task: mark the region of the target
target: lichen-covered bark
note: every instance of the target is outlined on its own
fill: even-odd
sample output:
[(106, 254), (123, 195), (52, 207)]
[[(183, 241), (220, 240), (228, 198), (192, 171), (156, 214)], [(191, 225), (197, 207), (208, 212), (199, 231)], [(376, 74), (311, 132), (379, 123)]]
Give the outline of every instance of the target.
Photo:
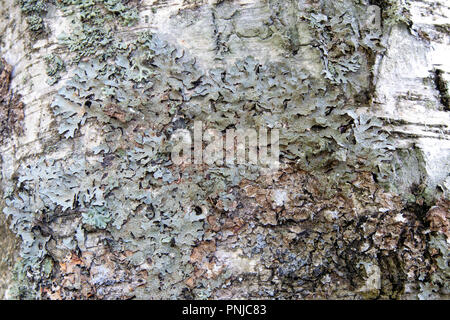
[[(444, 1), (328, 1), (228, 0), (220, 1), (22, 0), (18, 2), (0, 0), (1, 63), (0, 103), (3, 210), (13, 233), (2, 236), (9, 261), (19, 257), (13, 269), (10, 262), (1, 264), (2, 277), (8, 282), (7, 298), (38, 299), (282, 298), (287, 299), (337, 298), (342, 299), (394, 298), (399, 299), (448, 298), (449, 273), (448, 262), (450, 157), (448, 95), (449, 8)], [(254, 165), (173, 165), (171, 135), (178, 129), (193, 130), (194, 121), (201, 121), (205, 129), (214, 129), (267, 128), (280, 130), (280, 169), (275, 173)], [(368, 22), (369, 5), (381, 7), (381, 26)], [(14, 235), (20, 240), (21, 248), (15, 251)]]
[(0, 293), (3, 298), (14, 279), (13, 273), (15, 262), (17, 258), (18, 249), (18, 240), (14, 234), (8, 227), (9, 225), (4, 216), (0, 218), (1, 227), (0, 232), (0, 258), (1, 256), (0, 265)]

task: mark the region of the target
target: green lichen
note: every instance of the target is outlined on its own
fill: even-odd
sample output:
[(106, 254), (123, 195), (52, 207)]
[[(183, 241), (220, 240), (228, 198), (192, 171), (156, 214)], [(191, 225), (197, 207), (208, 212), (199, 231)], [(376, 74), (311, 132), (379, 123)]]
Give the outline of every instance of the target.
[(43, 30), (44, 27), (43, 20), (40, 16), (36, 15), (31, 15), (27, 17), (27, 22), (31, 31), (37, 32)]
[(110, 215), (106, 210), (106, 209), (102, 207), (98, 208), (99, 207), (93, 207), (86, 213), (82, 213), (83, 219), (83, 223), (87, 224), (93, 227), (101, 229), (106, 229), (107, 225), (111, 220), (111, 216)]
[(105, 50), (101, 50), (113, 44), (114, 39), (111, 33), (111, 29), (84, 24), (77, 28), (70, 35), (62, 34), (58, 36), (62, 44), (66, 46), (72, 52), (77, 53), (72, 62), (78, 62), (84, 57), (105, 54)]
[(48, 85), (52, 85), (58, 82), (61, 78), (61, 72), (65, 71), (65, 66), (64, 62), (59, 56), (52, 54), (51, 54), (44, 57), (44, 60), (46, 64), (46, 72), (49, 77), (47, 81)]
[(35, 285), (32, 281), (27, 275), (28, 265), (24, 260), (19, 260), (15, 265), (13, 271), (13, 285), (10, 289), (9, 295), (11, 299), (30, 300), (35, 300), (39, 298)]
[(120, 49), (120, 39), (113, 35), (113, 30), (117, 29), (118, 25), (131, 26), (136, 23), (138, 17), (136, 8), (128, 5), (125, 5), (122, 0), (63, 0), (58, 3), (58, 7), (68, 16), (73, 17), (74, 31), (68, 35), (63, 33), (59, 36), (61, 43), (68, 47), (70, 51), (76, 53), (76, 55), (72, 62), (77, 62), (84, 57), (91, 56), (108, 56)]
[(309, 16), (303, 17), (309, 21), (311, 29), (317, 34), (324, 68), (323, 73), (325, 78), (330, 80), (334, 84), (345, 84), (352, 80), (348, 78), (348, 75), (359, 70), (361, 63), (361, 54), (358, 52), (360, 32), (354, 15), (348, 12), (343, 8), (336, 6), (336, 10), (342, 12), (342, 14), (331, 17), (319, 12), (311, 12)]
[(19, 4), (22, 12), (27, 17), (27, 21), (29, 28), (34, 34), (38, 34), (44, 31), (45, 26), (42, 17), (46, 14), (47, 10), (47, 4), (45, 0), (19, 0)]
[(136, 8), (131, 8), (123, 4), (122, 0), (103, 0), (103, 4), (108, 12), (120, 17), (121, 20), (124, 25), (128, 26), (132, 26), (138, 19), (138, 14)]

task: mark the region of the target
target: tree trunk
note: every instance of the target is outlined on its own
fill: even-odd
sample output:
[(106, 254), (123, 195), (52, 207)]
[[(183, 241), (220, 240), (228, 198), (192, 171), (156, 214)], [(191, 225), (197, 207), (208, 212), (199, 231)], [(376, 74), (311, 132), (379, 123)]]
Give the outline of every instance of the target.
[[(421, 299), (448, 298), (450, 273), (448, 267), (450, 162), (449, 105), (449, 7), (445, 1), (361, 0), (207, 0), (0, 0), (0, 99), (1, 205), (4, 214), (0, 220), (0, 295), (10, 299), (219, 299), (234, 298), (331, 299), (368, 299), (372, 298)], [(262, 163), (204, 163), (209, 152), (204, 152), (202, 164), (186, 159), (178, 164), (173, 160), (174, 132), (194, 132), (195, 122), (222, 135), (238, 129), (268, 129), (280, 150), (278, 170), (264, 170)]]

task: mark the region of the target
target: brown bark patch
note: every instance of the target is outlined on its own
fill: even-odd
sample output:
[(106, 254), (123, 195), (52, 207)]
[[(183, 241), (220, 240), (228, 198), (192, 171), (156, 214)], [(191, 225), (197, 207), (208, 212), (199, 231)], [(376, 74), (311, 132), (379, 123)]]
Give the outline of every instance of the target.
[(12, 67), (6, 63), (5, 59), (0, 59), (0, 138), (2, 140), (13, 133), (19, 134), (23, 134), (22, 121), (24, 118), (24, 107), (21, 101), (21, 96), (13, 93), (10, 89), (10, 84), (12, 69)]

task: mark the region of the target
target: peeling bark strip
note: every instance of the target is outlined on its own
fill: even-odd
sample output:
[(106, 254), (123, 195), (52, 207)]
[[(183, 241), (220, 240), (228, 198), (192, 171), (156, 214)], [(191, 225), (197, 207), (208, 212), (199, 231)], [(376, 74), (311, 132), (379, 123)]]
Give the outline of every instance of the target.
[(12, 68), (3, 58), (0, 61), (0, 136), (2, 140), (9, 137), (14, 131), (17, 135), (23, 133), (22, 122), (24, 118), (24, 107), (20, 95), (14, 94), (10, 88), (10, 80)]
[[(12, 274), (1, 293), (11, 299), (331, 299), (432, 299), (449, 297), (450, 121), (446, 99), (448, 92), (449, 8), (446, 2), (345, 0), (341, 1), (228, 0), (224, 1), (20, 0), (0, 3), (0, 50), (5, 59), (0, 62), (1, 175), (2, 211), (21, 244), (14, 269), (9, 262), (1, 265), (0, 272)], [(255, 163), (205, 163), (201, 161), (171, 161), (174, 145), (170, 138), (177, 132), (194, 132), (196, 123), (202, 123), (203, 130), (223, 134), (249, 128), (278, 133), (265, 139), (279, 147), (279, 169), (263, 173)], [(203, 150), (203, 142), (194, 140), (194, 149)], [(11, 236), (1, 242), (12, 248)], [(188, 148), (181, 157), (192, 154)]]

